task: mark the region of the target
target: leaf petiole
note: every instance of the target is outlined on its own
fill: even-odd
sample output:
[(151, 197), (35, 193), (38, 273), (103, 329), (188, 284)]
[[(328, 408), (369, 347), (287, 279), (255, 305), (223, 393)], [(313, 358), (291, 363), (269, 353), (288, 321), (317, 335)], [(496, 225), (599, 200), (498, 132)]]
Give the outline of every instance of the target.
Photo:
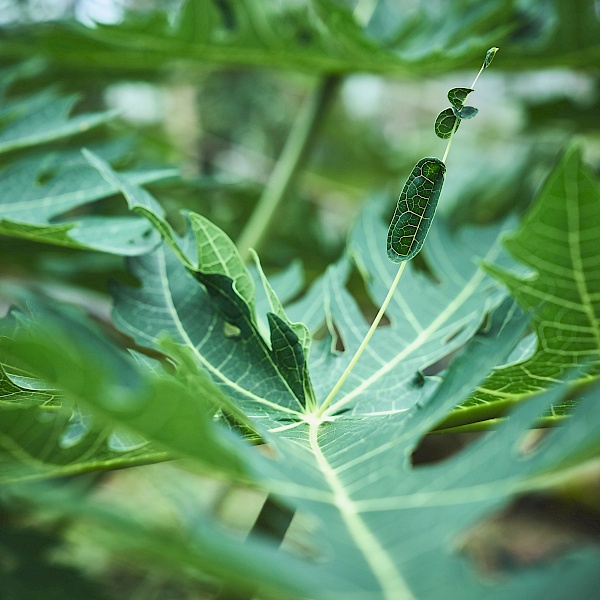
[(352, 359), (336, 384), (324, 401), (319, 410), (318, 416), (322, 416), (330, 405), (334, 398), (340, 390), (359, 359), (363, 353), (385, 313), (399, 282), (407, 262), (407, 261), (401, 263), (399, 268), (386, 297), (361, 344), (354, 355)]

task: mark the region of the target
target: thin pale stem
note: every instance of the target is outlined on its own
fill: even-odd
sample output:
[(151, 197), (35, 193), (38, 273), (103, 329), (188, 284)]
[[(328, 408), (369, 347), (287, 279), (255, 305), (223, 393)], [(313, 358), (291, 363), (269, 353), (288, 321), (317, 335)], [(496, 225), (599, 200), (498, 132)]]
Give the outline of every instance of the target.
[(338, 381), (321, 406), (319, 412), (319, 416), (322, 416), (330, 405), (334, 398), (340, 390), (366, 348), (376, 329), (382, 319), (396, 289), (407, 262), (407, 261), (401, 263), (394, 280), (391, 285), (387, 295), (369, 330), (355, 354)]
[(278, 207), (286, 196), (292, 182), (306, 156), (329, 104), (339, 86), (340, 78), (336, 76), (328, 76), (321, 81), (313, 93), (305, 100), (295, 121), (279, 158), (273, 170), (265, 188), (253, 212), (240, 235), (237, 244), (241, 256), (244, 261), (248, 261), (250, 257), (249, 248), (257, 249), (260, 245), (273, 220)]
[(471, 85), (471, 89), (474, 89), (477, 82), (479, 78), (485, 67), (485, 62), (480, 69), (473, 82)]
[[(447, 157), (456, 131), (457, 130), (460, 119), (457, 118), (455, 125), (448, 140), (447, 145), (441, 161), (445, 163)], [(472, 84), (470, 89), (474, 90), (476, 84), (481, 74), (485, 68), (485, 62), (481, 67), (474, 80)]]
[(448, 140), (446, 148), (444, 154), (442, 158), (442, 162), (445, 163), (447, 157), (457, 128), (460, 121), (461, 120), (457, 119), (456, 120), (454, 127)]

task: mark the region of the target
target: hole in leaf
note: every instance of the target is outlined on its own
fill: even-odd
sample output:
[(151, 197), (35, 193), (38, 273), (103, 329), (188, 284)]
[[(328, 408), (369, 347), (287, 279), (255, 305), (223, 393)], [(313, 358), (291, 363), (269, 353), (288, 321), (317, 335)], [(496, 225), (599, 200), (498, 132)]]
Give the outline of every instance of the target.
[(226, 322), (225, 321), (223, 330), (226, 337), (231, 338), (239, 338), (241, 332), (240, 328), (228, 322)]
[(465, 327), (464, 326), (459, 328), (448, 336), (448, 337), (444, 339), (443, 344), (448, 344), (458, 337), (465, 329)]
[(426, 366), (423, 370), (423, 374), (427, 377), (433, 376), (438, 374), (448, 368), (454, 358), (461, 350), (461, 348), (457, 348), (430, 365)]
[(411, 466), (416, 467), (434, 464), (444, 461), (461, 451), (481, 436), (483, 433), (475, 432), (460, 432), (458, 433), (444, 433), (428, 435), (423, 437), (411, 455)]
[[(458, 549), (471, 560), (478, 571), (487, 577), (496, 578), (542, 563), (554, 560), (571, 551), (590, 545), (600, 545), (600, 515), (597, 510), (581, 503), (557, 496), (539, 493), (520, 497), (499, 512), (482, 520), (464, 534), (458, 542)], [(594, 479), (596, 502), (600, 488), (597, 464)]]

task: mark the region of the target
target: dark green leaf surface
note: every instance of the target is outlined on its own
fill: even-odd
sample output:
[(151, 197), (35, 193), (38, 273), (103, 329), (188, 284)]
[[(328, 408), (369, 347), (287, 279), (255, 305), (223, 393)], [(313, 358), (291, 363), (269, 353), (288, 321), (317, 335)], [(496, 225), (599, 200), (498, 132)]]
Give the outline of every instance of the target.
[(474, 89), (468, 88), (452, 88), (448, 93), (448, 98), (452, 106), (458, 110), (462, 108), (467, 97)]
[(434, 217), (440, 195), (442, 190), (446, 168), (443, 162), (436, 158), (422, 158), (415, 166), (409, 176), (399, 197), (396, 208), (392, 217), (387, 236), (387, 255), (392, 262), (397, 263), (409, 260), (418, 254), (422, 247)]
[(434, 125), (434, 129), (437, 136), (442, 139), (448, 139), (452, 134), (452, 132), (460, 126), (460, 119), (457, 119), (453, 108), (448, 108), (438, 114)]

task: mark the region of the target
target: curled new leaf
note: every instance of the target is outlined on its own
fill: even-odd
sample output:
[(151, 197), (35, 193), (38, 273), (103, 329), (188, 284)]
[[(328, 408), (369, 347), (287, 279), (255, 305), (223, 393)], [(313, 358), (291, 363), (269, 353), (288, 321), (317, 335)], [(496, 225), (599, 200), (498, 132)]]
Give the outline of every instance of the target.
[(460, 124), (459, 118), (457, 124), (457, 118), (453, 111), (453, 108), (448, 108), (438, 114), (434, 126), (436, 135), (442, 139), (448, 139), (452, 134), (453, 130), (457, 129)]
[(467, 97), (473, 90), (472, 88), (452, 88), (448, 93), (448, 98), (450, 102), (453, 107), (460, 110), (464, 105), (464, 103)]
[(395, 263), (400, 263), (414, 257), (421, 249), (433, 219), (443, 184), (446, 168), (444, 163), (437, 158), (429, 157), (420, 160), (413, 169), (401, 193), (388, 231), (387, 242), (387, 253), (390, 260)]
[(499, 49), (498, 47), (491, 47), (487, 52), (484, 60), (484, 64), (483, 67), (486, 68), (490, 65), (495, 56), (495, 55)]

